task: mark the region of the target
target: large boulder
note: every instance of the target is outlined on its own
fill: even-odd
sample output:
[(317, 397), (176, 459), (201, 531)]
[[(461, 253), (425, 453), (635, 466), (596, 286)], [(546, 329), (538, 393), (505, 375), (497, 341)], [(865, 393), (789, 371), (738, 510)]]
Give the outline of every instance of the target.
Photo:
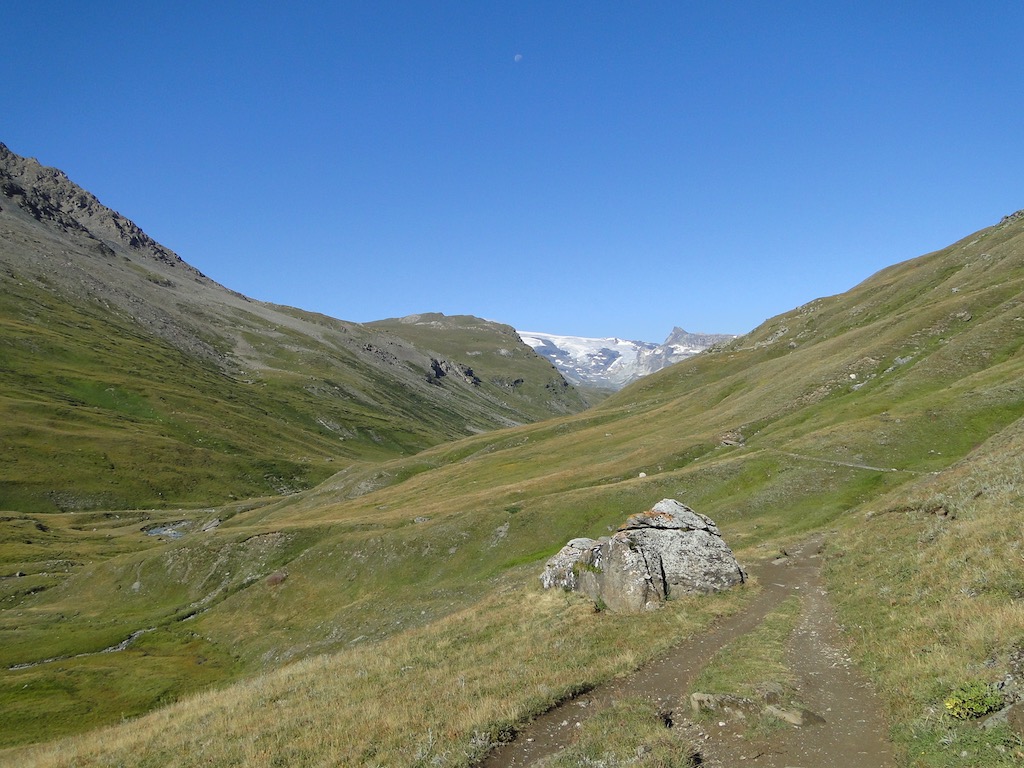
[(549, 560), (541, 578), (544, 588), (558, 587), (582, 593), (613, 611), (632, 612), (654, 608), (672, 595), (720, 591), (744, 582), (745, 574), (713, 521), (673, 499), (664, 499), (648, 511), (632, 515), (613, 536), (597, 540), (584, 538), (573, 539)]
[(554, 556), (547, 562), (545, 570), (541, 576), (542, 586), (546, 589), (558, 587), (571, 591), (576, 590), (578, 585), (579, 563), (586, 555), (596, 548), (600, 547), (601, 542), (590, 538), (577, 538), (571, 540)]

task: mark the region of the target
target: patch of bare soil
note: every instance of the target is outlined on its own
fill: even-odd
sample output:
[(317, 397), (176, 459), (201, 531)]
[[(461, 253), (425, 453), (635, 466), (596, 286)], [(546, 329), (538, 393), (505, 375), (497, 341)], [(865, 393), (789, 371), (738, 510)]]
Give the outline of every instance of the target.
[(854, 765), (860, 768), (881, 768), (895, 765), (879, 701), (866, 679), (860, 674), (843, 648), (836, 619), (820, 574), (819, 546), (814, 543), (803, 546), (804, 551), (782, 563), (769, 564), (760, 568), (760, 579), (781, 584), (802, 596), (804, 606), (800, 622), (789, 641), (786, 663), (798, 678), (797, 690), (801, 704), (823, 718), (825, 722), (801, 727), (785, 726), (766, 734), (751, 731), (738, 722), (705, 726), (713, 734), (702, 751), (703, 765), (724, 768), (743, 764), (763, 768), (821, 768), (838, 765)]
[[(878, 699), (842, 649), (835, 617), (820, 576), (820, 539), (814, 539), (782, 560), (750, 568), (764, 589), (744, 612), (724, 620), (706, 634), (686, 640), (665, 656), (627, 677), (609, 682), (546, 713), (526, 726), (513, 741), (494, 750), (478, 768), (522, 768), (554, 754), (570, 744), (580, 722), (617, 699), (639, 695), (651, 698), (666, 716), (665, 721), (696, 746), (703, 767), (728, 768), (744, 764), (758, 768), (823, 768), (838, 765), (856, 765), (863, 768), (887, 768), (894, 764)], [(801, 703), (825, 721), (799, 727), (786, 724), (766, 732), (754, 730), (743, 719), (691, 720), (688, 699), (690, 684), (716, 651), (757, 627), (767, 614), (793, 593), (803, 597), (804, 612), (788, 647), (786, 663), (798, 678), (798, 693)]]

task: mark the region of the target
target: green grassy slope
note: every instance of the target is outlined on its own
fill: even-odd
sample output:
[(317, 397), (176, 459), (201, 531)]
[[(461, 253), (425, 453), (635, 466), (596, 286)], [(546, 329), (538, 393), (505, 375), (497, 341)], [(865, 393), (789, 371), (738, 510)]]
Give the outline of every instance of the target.
[(895, 737), (912, 764), (924, 766), (1012, 766), (1024, 759), (1020, 734), (1004, 728), (979, 729), (975, 720), (952, 717), (949, 705), (965, 689), (998, 691), (995, 701), (1024, 689), (1024, 562), (1021, 537), (1024, 494), (1024, 418), (1008, 426), (945, 471), (924, 476), (862, 506), (846, 518), (828, 554), (829, 582), (854, 650), (888, 703)]
[[(391, 648), (404, 637), (425, 637), (502, 595), (533, 601), (542, 560), (575, 535), (598, 536), (663, 497), (676, 497), (717, 521), (728, 541), (747, 558), (812, 530), (842, 528), (889, 495), (958, 476), (964, 456), (1011, 456), (1013, 431), (1024, 416), (1024, 221), (1016, 217), (940, 251), (885, 270), (843, 295), (818, 300), (768, 322), (744, 338), (639, 381), (586, 413), (470, 437), (388, 461), (356, 462), (311, 491), (222, 509), (152, 513), (147, 521), (98, 515), (55, 515), (47, 531), (38, 530), (41, 519), (19, 514), (6, 521), (0, 562), (27, 575), (5, 581), (0, 650), (5, 667), (60, 656), (61, 662), (8, 671), (0, 697), (6, 721), (20, 726), (4, 735), (10, 743), (77, 731), (86, 725), (79, 713), (96, 687), (98, 656), (71, 657), (108, 646), (143, 628), (149, 630), (128, 651), (102, 656), (102, 684), (132, 691), (131, 707), (116, 701), (92, 717), (110, 722), (216, 680), (227, 681), (317, 653), (334, 653), (342, 666), (353, 648)], [(880, 630), (896, 636), (917, 615), (913, 601), (883, 606), (876, 596), (896, 587), (902, 573), (879, 567), (881, 548), (867, 539), (857, 546), (857, 572), (871, 572), (875, 597), (855, 593), (841, 598), (844, 612), (861, 603), (895, 617)], [(158, 541), (138, 529), (159, 519), (193, 522), (182, 539)], [(1019, 510), (1004, 494), (994, 504), (991, 517), (1019, 529)], [(965, 650), (969, 671), (982, 651), (1007, 664), (1009, 637), (997, 648)], [(940, 695), (921, 671), (914, 706)], [(912, 720), (893, 685), (888, 692), (897, 724)], [(404, 695), (400, 680), (389, 681), (398, 696), (431, 697), (420, 678)], [(900, 660), (877, 655), (875, 677), (884, 681)], [(1000, 607), (1010, 602), (1015, 577), (991, 593)], [(555, 626), (540, 622), (530, 638), (555, 643)], [(949, 597), (962, 585), (935, 580), (935, 601)], [(512, 680), (501, 695), (513, 704), (529, 694)], [(33, 714), (59, 700), (55, 715), (43, 723)], [(242, 712), (259, 707), (258, 699), (240, 692)], [(947, 641), (926, 626), (923, 647)], [(935, 567), (949, 567), (952, 550), (935, 560)], [(516, 664), (516, 647), (508, 647), (503, 662)], [(222, 521), (215, 531), (198, 530), (214, 518)], [(455, 743), (473, 733), (452, 727)], [(834, 577), (841, 583), (852, 577), (839, 566)]]
[[(340, 347), (296, 333), (289, 340), (252, 332), (246, 335), (275, 364), (248, 375), (229, 373), (205, 359), (193, 357), (100, 306), (74, 305), (33, 284), (8, 279), (0, 296), (0, 414), (5, 425), (0, 463), (0, 509), (30, 510), (117, 508), (165, 503), (200, 503), (270, 493), (284, 493), (312, 486), (348, 461), (380, 459), (413, 452), (442, 441), (516, 421), (529, 421), (557, 409), (582, 407), (567, 395), (544, 404), (499, 400), (460, 382), (427, 383), (427, 372), (404, 366), (399, 379)], [(538, 357), (530, 364), (546, 365)]]
[(520, 403), (536, 403), (538, 413), (550, 418), (552, 410), (560, 408), (562, 413), (576, 413), (584, 408), (584, 401), (578, 392), (567, 383), (555, 366), (523, 344), (515, 330), (510, 326), (470, 316), (446, 316), (440, 313), (426, 313), (402, 318), (377, 321), (366, 324), (372, 328), (382, 329), (408, 341), (418, 348), (434, 350), (448, 360), (471, 372), (479, 380), (477, 385), (482, 392), (501, 402), (514, 395)]
[(583, 409), (583, 401), (531, 350), (496, 324), (478, 323), (473, 342), (487, 349), (507, 348), (507, 358), (494, 354), (479, 358), (483, 371), (500, 359), (501, 376), (530, 385), (499, 388), (491, 381), (475, 383), (456, 376), (436, 377), (435, 366), (449, 365), (443, 354), (416, 346), (388, 332), (299, 310), (252, 301), (209, 280), (58, 172), (17, 156), (0, 146), (0, 510), (44, 511), (209, 503), (309, 488), (351, 461), (374, 461), (410, 453), (457, 437)]

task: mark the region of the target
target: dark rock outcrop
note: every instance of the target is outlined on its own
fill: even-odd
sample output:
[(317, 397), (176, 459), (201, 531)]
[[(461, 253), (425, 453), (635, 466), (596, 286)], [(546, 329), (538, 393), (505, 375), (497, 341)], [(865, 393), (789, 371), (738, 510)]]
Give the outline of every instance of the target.
[(744, 582), (745, 574), (713, 521), (673, 499), (664, 499), (648, 511), (631, 516), (612, 537), (598, 540), (583, 538), (573, 539), (548, 562), (541, 578), (544, 588), (558, 587), (582, 593), (611, 610), (631, 612), (654, 608), (674, 594), (715, 592)]
[(482, 382), (480, 378), (476, 376), (471, 368), (460, 363), (454, 363), (447, 360), (440, 360), (431, 358), (431, 370), (428, 376), (427, 381), (438, 385), (445, 376), (452, 375), (468, 384), (475, 386), (479, 386)]

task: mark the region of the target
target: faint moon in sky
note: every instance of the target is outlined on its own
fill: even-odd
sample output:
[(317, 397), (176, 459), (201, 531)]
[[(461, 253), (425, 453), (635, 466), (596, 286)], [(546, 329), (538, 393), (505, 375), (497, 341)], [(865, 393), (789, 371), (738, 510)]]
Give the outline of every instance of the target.
[(522, 54), (518, 53), (514, 55), (514, 61), (517, 63), (521, 61), (523, 57)]

